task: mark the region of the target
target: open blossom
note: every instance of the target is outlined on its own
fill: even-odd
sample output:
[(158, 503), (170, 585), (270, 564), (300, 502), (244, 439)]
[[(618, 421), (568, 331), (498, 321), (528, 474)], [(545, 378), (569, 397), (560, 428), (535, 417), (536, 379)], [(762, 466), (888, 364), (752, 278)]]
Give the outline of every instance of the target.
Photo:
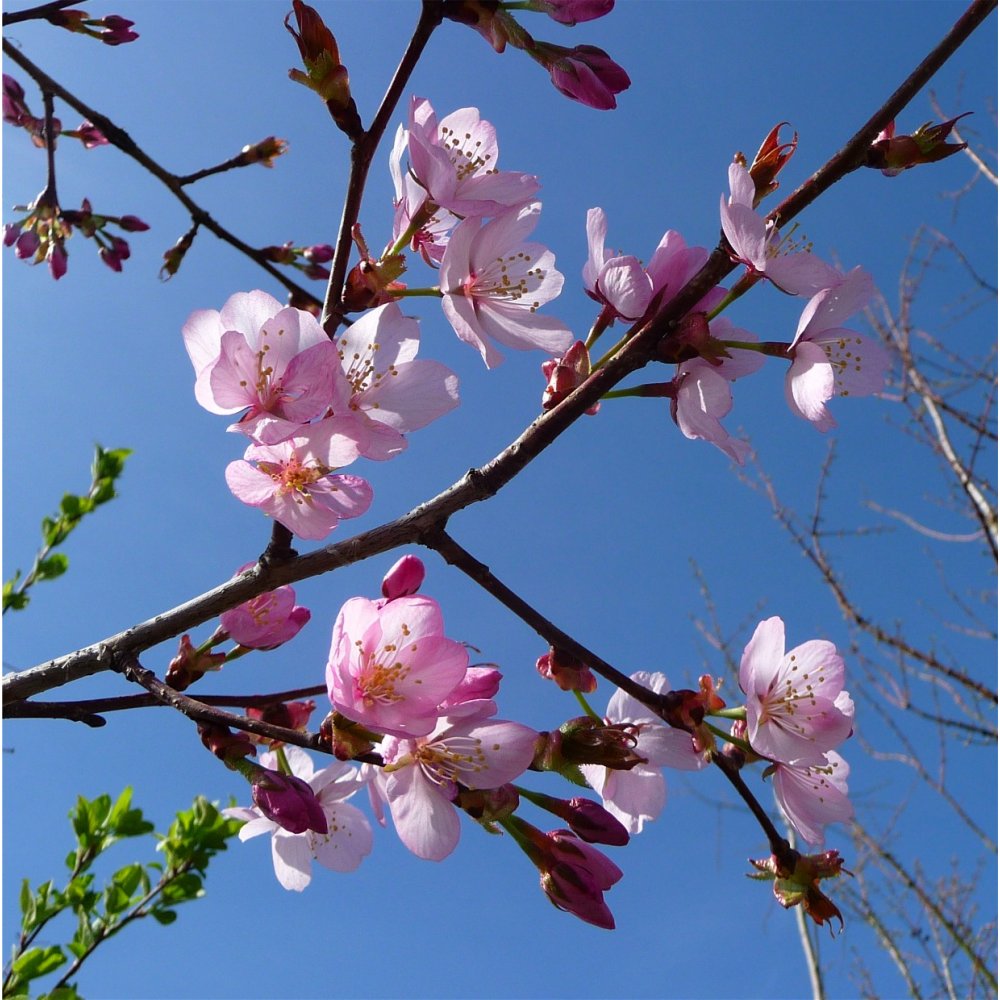
[[(645, 822), (654, 820), (663, 809), (666, 801), (666, 785), (660, 767), (668, 766), (684, 770), (696, 770), (705, 766), (704, 756), (695, 749), (690, 733), (667, 725), (649, 709), (618, 688), (611, 698), (606, 711), (606, 723), (610, 725), (626, 724), (635, 741), (634, 752), (647, 761), (625, 771), (591, 764), (582, 765), (581, 769), (588, 782), (601, 796), (605, 808), (633, 834), (641, 832)], [(631, 678), (658, 694), (671, 690), (669, 682), (662, 673), (635, 672)]]
[[(325, 818), (327, 829), (325, 833), (309, 830), (296, 834), (280, 827), (257, 808), (229, 808), (222, 811), (229, 817), (246, 821), (238, 835), (241, 842), (266, 833), (272, 834), (272, 857), (277, 879), (286, 890), (302, 891), (311, 881), (311, 861), (315, 860), (328, 869), (343, 872), (354, 871), (371, 851), (373, 838), (370, 824), (362, 812), (345, 801), (364, 785), (357, 768), (342, 762), (335, 762), (317, 773), (308, 754), (298, 747), (288, 746), (283, 751), (294, 775), (312, 790)], [(265, 767), (276, 768), (278, 759), (276, 753), (265, 753), (260, 758)]]
[(723, 231), (732, 248), (734, 258), (755, 273), (767, 278), (784, 291), (794, 295), (812, 296), (838, 279), (838, 272), (809, 251), (782, 252), (782, 239), (777, 229), (754, 211), (753, 206), (756, 194), (756, 185), (747, 168), (737, 163), (729, 165), (730, 196), (728, 200), (722, 195), (720, 211)]
[(275, 444), (295, 435), (303, 424), (322, 414), (330, 404), (342, 375), (336, 350), (313, 315), (303, 310), (285, 306), (263, 291), (231, 295), (221, 310), (199, 310), (191, 314), (183, 328), (184, 342), (196, 374), (195, 396), (200, 404), (212, 413), (229, 414), (246, 411), (238, 423), (229, 428), (243, 432), (263, 444)]
[[(295, 590), (289, 586), (281, 586), (272, 591), (267, 591), (220, 615), (220, 625), (237, 644), (250, 649), (269, 650), (281, 645), (293, 638), (310, 619), (310, 609), (295, 605)], [(249, 564), (237, 570), (237, 576), (253, 565)]]
[[(412, 97), (406, 147), (409, 158), (410, 172), (432, 203), (460, 217), (494, 216), (529, 201), (539, 190), (538, 179), (528, 174), (497, 170), (498, 148), (495, 128), (488, 121), (481, 119), (477, 108), (462, 108), (448, 115), (439, 121), (429, 101), (423, 98)], [(395, 178), (401, 168), (394, 159), (393, 172)], [(397, 184), (397, 200), (400, 196), (401, 184)]]
[(489, 369), (497, 366), (504, 358), (492, 345), (491, 338), (513, 349), (541, 349), (558, 355), (570, 345), (572, 336), (568, 328), (557, 319), (538, 314), (537, 309), (559, 295), (564, 277), (554, 266), (554, 254), (540, 244), (523, 242), (536, 226), (541, 206), (536, 202), (508, 212), (483, 225), (481, 219), (467, 218), (456, 228), (445, 252), (440, 272), (443, 311), (460, 339), (476, 347)]
[(419, 429), (458, 405), (458, 378), (450, 369), (434, 360), (416, 360), (419, 344), (419, 324), (416, 319), (404, 316), (396, 303), (390, 303), (367, 312), (338, 335), (335, 344), (345, 378), (340, 381), (333, 411), (350, 421), (362, 455), (374, 459), (388, 459), (406, 448), (405, 433)]
[(784, 381), (786, 400), (793, 413), (812, 422), (818, 431), (826, 431), (836, 425), (826, 408), (826, 403), (835, 398), (870, 395), (883, 390), (890, 357), (881, 345), (851, 330), (842, 328), (841, 324), (866, 304), (875, 292), (871, 276), (857, 266), (845, 276), (838, 275), (839, 281), (813, 295), (804, 309), (789, 353), (793, 361)]
[(474, 716), (460, 719), (443, 719), (434, 732), (424, 738), (399, 740), (391, 737), (382, 743), (382, 753), (387, 766), (374, 776), (373, 787), (382, 800), (388, 804), (397, 833), (405, 846), (419, 858), (440, 861), (457, 847), (460, 834), (460, 818), (453, 801), (461, 786), (474, 789), (498, 788), (522, 774), (532, 762), (538, 733), (518, 723), (500, 720), (487, 720)]
[[(721, 421), (732, 409), (731, 382), (759, 369), (764, 363), (763, 355), (753, 351), (729, 348), (730, 357), (721, 359), (721, 364), (715, 366), (701, 356), (680, 364), (675, 380), (676, 392), (671, 401), (671, 414), (683, 434), (690, 439), (701, 439), (712, 443), (740, 465), (744, 464), (750, 450), (745, 442), (731, 436), (722, 425)], [(719, 340), (753, 342), (757, 339), (749, 332), (736, 327), (727, 319), (721, 317), (712, 321), (709, 328), (712, 335)]]
[(380, 603), (359, 597), (350, 600), (342, 607), (334, 626), (326, 677), (329, 697), (335, 709), (348, 718), (378, 732), (402, 736), (423, 736), (433, 731), (439, 717), (438, 707), (465, 677), (469, 657), (464, 645), (445, 637), (442, 614), (438, 603), (429, 597), (417, 595)]
[(845, 664), (833, 644), (825, 640), (810, 640), (785, 653), (785, 623), (776, 616), (759, 624), (744, 651), (740, 667), (740, 686), (747, 697), (747, 737), (754, 751), (781, 764), (826, 766), (826, 755), (849, 736), (853, 727), (854, 705), (844, 689)]
[[(332, 473), (335, 468), (352, 460), (357, 454), (357, 444), (348, 438), (328, 435), (335, 442), (332, 446), (329, 439), (294, 438), (272, 446), (252, 445), (247, 448), (243, 460), (230, 463), (226, 470), (226, 480), (232, 493), (245, 504), (259, 508), (301, 538), (318, 540), (326, 537), (341, 520), (365, 514), (371, 503), (373, 492), (366, 480), (354, 475)], [(331, 452), (341, 460), (331, 462)]]
[(824, 764), (794, 766), (780, 763), (775, 765), (772, 779), (775, 797), (784, 816), (802, 838), (812, 845), (823, 844), (825, 825), (834, 822), (845, 822), (852, 818), (854, 810), (848, 798), (847, 781), (850, 769), (846, 761), (833, 750), (826, 752)]

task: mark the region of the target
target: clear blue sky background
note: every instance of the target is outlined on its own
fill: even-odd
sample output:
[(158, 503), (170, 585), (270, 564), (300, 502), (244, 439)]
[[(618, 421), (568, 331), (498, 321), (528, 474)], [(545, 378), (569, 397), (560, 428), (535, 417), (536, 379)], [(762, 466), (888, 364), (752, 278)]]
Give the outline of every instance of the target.
[[(672, 796), (661, 819), (614, 857), (627, 874), (608, 896), (619, 929), (603, 933), (553, 909), (538, 890), (535, 871), (514, 846), (467, 823), (457, 852), (440, 865), (412, 858), (387, 828), (359, 872), (344, 877), (318, 868), (305, 894), (285, 893), (274, 880), (266, 837), (233, 848), (211, 866), (207, 899), (189, 907), (173, 927), (137, 927), (90, 959), (78, 982), (90, 997), (254, 996), (797, 997), (809, 991), (792, 916), (777, 908), (767, 887), (744, 879), (747, 857), (767, 854), (762, 835), (715, 772), (668, 778)], [(67, 139), (59, 146), (59, 194), (67, 207), (89, 196), (97, 212), (140, 214), (153, 228), (133, 237), (124, 275), (113, 275), (79, 236), (71, 240), (69, 273), (59, 284), (4, 252), (4, 577), (30, 564), (40, 519), (65, 491), (84, 491), (93, 443), (134, 449), (117, 501), (86, 523), (69, 543), (70, 574), (35, 590), (30, 609), (4, 622), (4, 669), (20, 669), (107, 636), (215, 586), (263, 549), (270, 524), (229, 495), (222, 473), (242, 442), (196, 403), (179, 329), (192, 309), (220, 308), (230, 294), (259, 287), (283, 295), (253, 264), (203, 232), (174, 281), (157, 280), (162, 254), (190, 225), (181, 208), (159, 184), (109, 147), (86, 152)], [(697, 245), (715, 246), (727, 165), (737, 149), (751, 155), (770, 126), (786, 119), (800, 132), (799, 151), (781, 179), (788, 192), (824, 162), (898, 85), (965, 9), (962, 3), (624, 3), (604, 20), (567, 30), (539, 15), (522, 19), (542, 39), (604, 46), (633, 78), (616, 112), (600, 113), (561, 98), (538, 67), (514, 50), (497, 57), (473, 31), (448, 22), (435, 34), (409, 88), (443, 113), (472, 104), (499, 129), (501, 166), (539, 175), (544, 209), (536, 238), (554, 248), (567, 288), (550, 310), (584, 335), (594, 314), (580, 287), (586, 209), (607, 210), (610, 245), (646, 259), (668, 227)], [(761, 617), (783, 615), (791, 644), (824, 635), (846, 650), (851, 637), (827, 593), (720, 451), (680, 436), (661, 400), (619, 400), (579, 423), (495, 499), (454, 517), (453, 535), (553, 620), (623, 670), (664, 670), (677, 687), (725, 666), (693, 624), (706, 614), (694, 563), (707, 581), (725, 632), (740, 650)], [(251, 245), (333, 241), (346, 171), (346, 143), (315, 96), (286, 79), (298, 59), (279, 2), (119, 2), (108, 8), (135, 20), (141, 40), (114, 50), (39, 23), (6, 32), (45, 70), (124, 127), (149, 154), (180, 174), (218, 162), (272, 133), (291, 142), (272, 172), (254, 167), (196, 184), (191, 195)], [(57, 877), (70, 844), (66, 814), (77, 794), (117, 793), (127, 783), (160, 830), (197, 794), (246, 802), (246, 784), (204, 751), (190, 722), (164, 709), (116, 715), (98, 732), (64, 722), (11, 722), (4, 727), (4, 948), (15, 939), (19, 880)], [(462, 407), (411, 439), (409, 451), (390, 464), (366, 463), (376, 498), (369, 515), (338, 530), (339, 537), (396, 517), (496, 454), (538, 413), (541, 354), (513, 355), (494, 373), (457, 340), (432, 299), (408, 309), (422, 316), (422, 355), (448, 363), (461, 377)], [(889, 181), (872, 170), (848, 178), (799, 221), (820, 255), (868, 268), (891, 301), (912, 233), (921, 221), (946, 230), (988, 276), (996, 271), (995, 195), (981, 184), (958, 209), (940, 195), (969, 181), (970, 165), (961, 157)], [(830, 529), (878, 521), (860, 505), (871, 499), (956, 534), (972, 528), (936, 503), (919, 450), (898, 429), (903, 413), (891, 399), (835, 403), (839, 462), (829, 498)], [(897, 531), (842, 544), (842, 568), (868, 614), (916, 621), (972, 673), (990, 679), (994, 660), (935, 617), (938, 559), (974, 588), (986, 585), (980, 558)], [(441, 600), (449, 635), (473, 644), (505, 671), (500, 715), (550, 730), (577, 712), (574, 702), (537, 678), (533, 665), (545, 644), (430, 553), (425, 591)], [(873, 822), (886, 821), (904, 798), (913, 808), (892, 842), (903, 857), (944, 873), (949, 859), (975, 849), (903, 767), (867, 757), (861, 744), (892, 751), (893, 739), (862, 707), (857, 740), (847, 746), (853, 795)], [(265, 691), (321, 682), (334, 615), (347, 597), (376, 594), (389, 555), (296, 587), (314, 619), (293, 645), (246, 659), (200, 685), (204, 693)], [(729, 427), (746, 431), (786, 502), (808, 511), (829, 442), (786, 410), (779, 363), (739, 385)], [(417, 17), (415, 3), (320, 3), (338, 39), (364, 121), (369, 121)], [(995, 148), (995, 18), (945, 68), (932, 85), (946, 112), (976, 111), (968, 126)], [(833, 997), (857, 993), (850, 966), (858, 953), (873, 966), (875, 991), (891, 997), (903, 988), (865, 927), (855, 920), (837, 941), (822, 940)], [(4, 148), (4, 218), (44, 187), (44, 155), (7, 127)], [(802, 303), (761, 288), (728, 313), (763, 339), (790, 339)], [(995, 755), (970, 751), (957, 791), (982, 824), (993, 826)], [(374, 167), (361, 220), (372, 247), (384, 245), (392, 218), (386, 148)], [(955, 347), (988, 344), (996, 333), (993, 312), (950, 312)], [(121, 678), (97, 677), (52, 697), (126, 694)], [(927, 294), (928, 325), (956, 295), (945, 276)], [(934, 116), (925, 91), (899, 120), (903, 132)], [(173, 651), (167, 645), (144, 654), (144, 664), (161, 673)], [(42, 102), (25, 75), (8, 64), (38, 114)], [(551, 775), (531, 779), (550, 794), (572, 794)], [(828, 843), (852, 857), (847, 832), (833, 827)], [(413, 286), (434, 281), (418, 262), (407, 277)], [(992, 907), (992, 866), (979, 903)], [(66, 128), (78, 125), (75, 112), (58, 107)], [(603, 683), (593, 703), (602, 709), (611, 692)]]

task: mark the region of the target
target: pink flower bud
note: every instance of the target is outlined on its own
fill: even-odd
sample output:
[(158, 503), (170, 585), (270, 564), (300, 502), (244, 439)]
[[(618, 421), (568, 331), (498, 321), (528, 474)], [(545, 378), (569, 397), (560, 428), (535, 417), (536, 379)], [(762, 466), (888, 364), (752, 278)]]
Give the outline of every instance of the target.
[[(555, 358), (542, 363), (542, 370), (547, 380), (542, 399), (542, 409), (547, 411), (553, 408), (588, 378), (591, 373), (591, 363), (588, 350), (582, 341), (576, 341), (561, 359)], [(601, 406), (597, 401), (585, 412), (589, 415), (595, 415)]]
[(334, 248), (327, 244), (317, 244), (304, 249), (302, 255), (308, 260), (313, 263), (320, 264), (328, 263), (333, 259), (334, 253)]
[(67, 270), (68, 255), (64, 247), (61, 242), (52, 242), (49, 247), (46, 257), (53, 278), (57, 280), (64, 276)]
[(389, 601), (412, 595), (418, 592), (423, 582), (425, 575), (425, 569), (422, 562), (418, 557), (408, 554), (399, 559), (388, 572), (383, 579), (381, 588), (383, 596)]
[(611, 888), (623, 876), (621, 870), (602, 853), (580, 840), (567, 830), (556, 830), (548, 833), (549, 848), (547, 856), (540, 866), (542, 888), (556, 906), (587, 922), (606, 929), (614, 929), (614, 918), (603, 897), (603, 892)]
[[(262, 708), (248, 707), (245, 712), (249, 718), (262, 721), (285, 728), (304, 731), (308, 722), (309, 717), (315, 708), (315, 702), (311, 700), (284, 702), (268, 705)], [(258, 742), (266, 742), (274, 746), (278, 742), (251, 734), (250, 738)]]
[(535, 52), (540, 55), (550, 74), (553, 84), (561, 93), (590, 107), (601, 110), (608, 110), (617, 107), (615, 95), (628, 88), (631, 83), (629, 76), (605, 51), (595, 46), (581, 45), (571, 49), (546, 43), (537, 43)]
[(16, 238), (15, 249), (16, 256), (20, 259), (26, 259), (34, 256), (40, 244), (39, 238), (36, 232), (29, 230), (22, 233)]
[(135, 215), (125, 215), (118, 220), (118, 224), (121, 229), (127, 232), (137, 232), (146, 231), (150, 228), (148, 224)]
[(98, 37), (104, 44), (115, 46), (133, 41), (139, 38), (139, 34), (130, 30), (134, 22), (117, 15), (108, 15), (93, 23), (101, 26), (105, 29)]
[(555, 682), (560, 689), (566, 691), (577, 690), (583, 693), (591, 693), (597, 689), (597, 680), (589, 669), (565, 651), (552, 647), (536, 661), (536, 668), (542, 676)]
[(311, 830), (323, 835), (328, 834), (328, 823), (322, 808), (311, 787), (303, 779), (262, 768), (258, 768), (251, 782), (253, 802), (265, 816), (291, 833), (298, 834)]
[(170, 662), (165, 677), (166, 682), (177, 691), (183, 691), (207, 672), (220, 669), (226, 658), (224, 653), (213, 653), (208, 650), (197, 648), (192, 643), (188, 634), (183, 634), (179, 642), (178, 652)]
[(109, 144), (109, 141), (100, 129), (88, 121), (84, 121), (73, 134), (82, 141), (84, 147), (88, 149), (103, 145)]
[(544, 13), (559, 23), (569, 26), (603, 17), (613, 9), (615, 0), (533, 0), (528, 9)]

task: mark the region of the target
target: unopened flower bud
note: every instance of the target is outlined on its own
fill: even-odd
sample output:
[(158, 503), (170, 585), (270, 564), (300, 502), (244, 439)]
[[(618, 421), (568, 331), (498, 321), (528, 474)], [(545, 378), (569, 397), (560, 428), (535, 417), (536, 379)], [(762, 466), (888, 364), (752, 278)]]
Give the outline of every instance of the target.
[(288, 150), (288, 141), (273, 136), (269, 137), (255, 144), (249, 144), (243, 147), (239, 159), (243, 165), (259, 163), (268, 168), (272, 168), (276, 159)]
[(254, 770), (254, 775), (251, 779), (251, 791), (253, 802), (266, 817), (293, 834), (298, 834), (311, 830), (323, 835), (328, 834), (328, 821), (314, 792), (307, 782), (295, 776), (269, 770), (258, 766)]
[(165, 281), (170, 279), (179, 269), (187, 252), (190, 248), (198, 229), (197, 223), (191, 229), (180, 238), (174, 246), (164, 253), (164, 263), (159, 272), (160, 279)]
[(939, 161), (966, 148), (968, 143), (949, 143), (945, 141), (957, 121), (972, 112), (966, 112), (942, 123), (934, 124), (926, 122), (910, 135), (895, 136), (895, 123), (891, 122), (869, 148), (865, 165), (871, 168), (880, 169), (885, 176), (895, 176), (916, 165)]
[(528, 6), (524, 9), (544, 13), (559, 23), (569, 26), (603, 17), (613, 9), (615, 0), (529, 0)]
[[(547, 380), (542, 399), (542, 409), (547, 411), (553, 408), (588, 378), (591, 373), (591, 362), (587, 348), (582, 341), (576, 341), (562, 358), (555, 358), (542, 363), (542, 371)], [(585, 412), (589, 415), (597, 414), (600, 405), (597, 401)]]
[(408, 553), (402, 557), (392, 566), (383, 579), (381, 589), (384, 598), (390, 601), (415, 594), (419, 591), (425, 576), (425, 567), (419, 558)]
[(207, 672), (220, 669), (226, 658), (225, 653), (214, 653), (204, 646), (196, 648), (191, 641), (188, 634), (183, 634), (179, 642), (178, 652), (170, 662), (165, 677), (166, 683), (178, 691), (183, 691)]
[(372, 751), (379, 738), (378, 734), (373, 733), (358, 723), (334, 711), (324, 719), (319, 732), (321, 741), (338, 760), (345, 761), (355, 759)]
[(202, 742), (207, 749), (230, 766), (248, 756), (256, 755), (256, 749), (245, 732), (232, 733), (226, 726), (207, 723), (198, 723), (198, 732)]
[(566, 651), (551, 646), (549, 651), (541, 656), (536, 662), (536, 668), (540, 675), (555, 682), (560, 689), (566, 691), (574, 690), (585, 694), (594, 692), (597, 687), (597, 681), (590, 669)]
[(135, 215), (126, 215), (118, 218), (118, 226), (123, 230), (127, 232), (137, 232), (146, 231), (150, 228), (148, 224)]
[[(249, 707), (245, 710), (247, 717), (285, 728), (300, 731), (305, 731), (308, 720), (315, 707), (315, 702), (311, 700), (274, 703), (260, 708), (254, 707)], [(253, 734), (249, 734), (251, 740), (261, 743), (266, 743), (273, 747), (281, 744), (279, 741)]]
[(486, 790), (462, 788), (458, 793), (454, 804), (477, 821), (488, 827), (495, 823), (512, 815), (519, 805), (520, 797), (515, 787), (508, 783), (498, 788)]
[(617, 106), (616, 95), (629, 87), (631, 83), (629, 76), (603, 49), (588, 45), (579, 45), (572, 49), (547, 43), (536, 43), (530, 53), (549, 71), (553, 84), (561, 93), (590, 107), (601, 110), (610, 110)]

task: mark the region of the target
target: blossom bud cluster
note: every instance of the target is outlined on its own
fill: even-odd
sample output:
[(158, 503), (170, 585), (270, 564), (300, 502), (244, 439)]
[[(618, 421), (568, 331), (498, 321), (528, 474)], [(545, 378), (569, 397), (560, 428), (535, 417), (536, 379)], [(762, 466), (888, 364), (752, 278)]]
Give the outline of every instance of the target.
[(83, 10), (63, 9), (47, 13), (45, 17), (51, 24), (94, 38), (109, 46), (115, 46), (132, 42), (138, 38), (139, 34), (131, 30), (135, 23), (118, 15), (109, 15), (99, 18), (92, 18)]
[[(120, 272), (124, 261), (130, 257), (130, 247), (125, 239), (108, 231), (108, 226), (115, 226), (126, 232), (146, 231), (149, 226), (135, 215), (115, 216), (94, 214), (88, 199), (84, 198), (80, 210), (63, 210), (56, 199), (54, 180), (50, 179), (49, 186), (29, 205), (16, 206), (14, 210), (28, 214), (4, 227), (4, 246), (13, 246), (17, 257), (36, 264), (46, 261), (53, 277), (58, 280), (66, 273), (69, 255), (64, 244), (76, 228), (86, 238), (94, 240), (101, 260), (114, 271)], [(86, 120), (75, 130), (63, 132), (60, 120), (53, 117), (47, 127), (45, 120), (32, 115), (26, 104), (23, 90), (15, 79), (3, 74), (3, 118), (5, 122), (25, 129), (37, 147), (55, 146), (56, 135), (60, 134), (79, 139), (87, 149), (107, 144), (108, 140), (98, 128)], [(66, 15), (83, 12), (61, 11)]]

